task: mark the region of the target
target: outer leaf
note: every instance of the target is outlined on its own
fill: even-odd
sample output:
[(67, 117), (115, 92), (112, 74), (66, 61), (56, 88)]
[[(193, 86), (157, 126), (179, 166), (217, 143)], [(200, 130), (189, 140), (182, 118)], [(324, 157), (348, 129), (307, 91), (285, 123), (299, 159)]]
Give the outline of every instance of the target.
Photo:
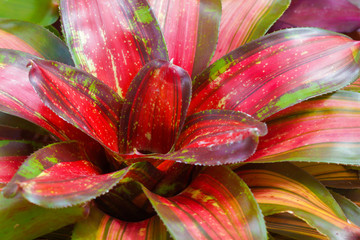
[(263, 36), (274, 22), (280, 17), (287, 8), (291, 0), (249, 0), (245, 1), (231, 0), (222, 0), (222, 14), (220, 28), (219, 39), (214, 57), (212, 61), (213, 62), (228, 53), (246, 43)]
[(191, 116), (185, 121), (184, 129), (179, 138), (176, 145), (175, 151), (161, 156), (154, 156), (157, 158), (178, 161), (191, 164), (202, 165), (217, 165), (226, 164), (243, 161), (253, 154), (257, 146), (259, 136), (266, 134), (267, 130), (266, 125), (256, 120), (245, 114), (238, 112), (223, 110), (211, 110), (198, 113)]
[(360, 207), (360, 189), (333, 189), (338, 193), (339, 193), (343, 196), (350, 200), (358, 206)]
[(305, 163), (299, 162), (294, 164), (300, 167), (309, 173), (313, 176), (323, 184), (328, 187), (339, 188), (351, 189), (356, 188), (360, 188), (359, 170), (350, 169), (345, 166), (336, 164), (316, 163)]
[(266, 164), (262, 165), (258, 164), (253, 165), (247, 164), (235, 171), (246, 183), (251, 189), (265, 216), (278, 213), (287, 212), (292, 214), (304, 220), (311, 226), (315, 227), (319, 232), (324, 234), (331, 239), (356, 239), (360, 237), (360, 228), (348, 222), (343, 212), (326, 188), (317, 181), (310, 175), (293, 165), (285, 163), (279, 164)]
[(36, 148), (33, 143), (29, 142), (21, 141), (16, 141), (0, 140), (0, 192), (11, 179), (28, 155), (30, 155)]
[(28, 158), (20, 168), (11, 181), (4, 189), (4, 194), (11, 197), (19, 189), (25, 198), (32, 203), (49, 208), (54, 208), (71, 206), (86, 202), (106, 193), (121, 181), (126, 182), (137, 180), (147, 186), (154, 177), (155, 184), (160, 174), (156, 176), (152, 168), (148, 171), (150, 163), (137, 163), (125, 169), (110, 173), (104, 174), (99, 174), (98, 170), (90, 163), (86, 159), (84, 151), (75, 142), (61, 142), (63, 143), (54, 144), (37, 151)]
[(31, 240), (70, 224), (71, 224), (85, 217), (87, 208), (82, 206), (78, 206), (62, 209), (48, 209), (37, 206), (29, 202), (20, 196), (10, 199), (4, 198), (0, 192), (0, 220), (1, 224), (0, 231), (0, 235), (2, 239), (20, 240)]
[(175, 64), (183, 68), (192, 76), (196, 75), (206, 68), (210, 61), (216, 47), (221, 14), (221, 0), (190, 0), (186, 1), (166, 0), (149, 0), (150, 3), (158, 20), (165, 38), (169, 53), (169, 58), (173, 60)]
[(142, 66), (151, 60), (156, 59), (162, 59), (167, 60), (167, 53), (165, 44), (160, 30), (156, 20), (146, 0), (137, 0), (125, 1), (115, 0), (105, 1), (97, 0), (93, 1), (85, 0), (63, 0), (61, 4), (62, 20), (66, 37), (66, 41), (71, 48), (75, 63), (78, 66), (102, 80), (122, 97), (124, 97), (126, 93), (131, 81)]
[(53, 23), (57, 20), (58, 16), (58, 1), (54, 0), (0, 0), (0, 6), (1, 4), (0, 13), (0, 18), (8, 18), (21, 20), (30, 22), (42, 25), (49, 25)]
[(113, 151), (118, 152), (118, 128), (120, 113), (122, 105), (122, 99), (112, 89), (102, 82), (87, 73), (63, 64), (55, 62), (40, 60), (32, 60), (32, 67), (29, 74), (30, 81), (43, 102), (53, 110), (58, 115)]
[(358, 226), (360, 226), (360, 221), (359, 217), (360, 213), (360, 207), (359, 207), (354, 203), (345, 197), (335, 192), (331, 192), (333, 196), (338, 203), (340, 205), (348, 219), (352, 222)]
[(290, 214), (285, 213), (283, 214), (276, 214), (269, 216), (265, 217), (267, 228), (271, 233), (276, 233), (287, 236), (292, 239), (298, 239), (315, 240), (320, 239), (325, 240), (330, 238), (320, 234), (317, 230), (311, 227), (305, 222), (298, 218), (297, 218)]
[(252, 115), (256, 118), (262, 120), (283, 109), (309, 98), (333, 91), (345, 86), (358, 78), (360, 70), (357, 59), (359, 44), (344, 36), (318, 29), (288, 29), (271, 34), (252, 42), (240, 48), (217, 61), (196, 78), (193, 83), (193, 95), (188, 114), (214, 108), (242, 111)]
[(29, 68), (26, 67), (30, 59), (34, 59), (36, 57), (31, 55), (12, 50), (0, 49), (0, 110), (26, 119), (46, 129), (63, 140), (68, 139), (76, 139), (89, 142), (89, 139), (83, 134), (75, 128), (58, 117), (55, 113), (45, 106), (31, 86), (28, 76)]
[(170, 198), (162, 197), (144, 189), (155, 209), (174, 238), (179, 239), (260, 239), (268, 239), (262, 214), (258, 206), (246, 184), (229, 169), (224, 167), (214, 167), (212, 168), (207, 168), (203, 171), (198, 176), (185, 191), (178, 195)]
[(94, 207), (91, 211), (90, 215), (87, 219), (76, 224), (75, 228), (73, 233), (72, 240), (97, 240), (101, 239), (105, 240), (110, 239), (124, 240), (131, 239), (143, 240), (147, 240), (158, 239), (156, 240), (171, 239), (165, 227), (158, 217), (156, 216), (143, 221), (137, 222), (125, 222), (111, 217), (103, 213), (95, 208)]
[(172, 147), (184, 123), (191, 96), (191, 80), (188, 74), (183, 69), (168, 62), (160, 60), (154, 60), (149, 63), (140, 71), (131, 84), (125, 100), (126, 103), (122, 109), (120, 127), (120, 132), (121, 144), (120, 149), (123, 152), (132, 152), (134, 148), (144, 152), (167, 153)]
[[(272, 28), (273, 31), (288, 27), (317, 27), (339, 32), (351, 32), (359, 28), (360, 28), (360, 6), (358, 0), (324, 0), (320, 1), (304, 0), (292, 0), (291, 5), (281, 18), (276, 23)], [(355, 6), (357, 2), (358, 6)]]
[(72, 174), (82, 176), (92, 176), (98, 174), (98, 170), (89, 163), (86, 162), (86, 154), (79, 144), (75, 142), (63, 142), (50, 145), (37, 151), (30, 156), (28, 158), (22, 165), (14, 176), (4, 190), (4, 197), (12, 197), (18, 192), (20, 184), (37, 177), (53, 177), (48, 174), (43, 174), (44, 171), (54, 171), (54, 168), (58, 168), (61, 172), (56, 172), (57, 177), (64, 178), (68, 177), (68, 174), (64, 174), (63, 169), (65, 164), (69, 168), (73, 168), (74, 173), (70, 172), (70, 176)]
[(0, 19), (0, 48), (5, 48), (23, 51), (40, 57), (65, 63), (69, 65), (73, 65), (70, 53), (66, 45), (57, 37), (44, 28), (32, 23), (10, 20), (4, 19)]
[(333, 163), (350, 164), (359, 165), (360, 143), (360, 103), (360, 94), (346, 91), (340, 91), (331, 95), (323, 96), (298, 104), (276, 115), (267, 122), (269, 129), (269, 133), (262, 139), (256, 152), (248, 161), (270, 162), (281, 161), (304, 161)]

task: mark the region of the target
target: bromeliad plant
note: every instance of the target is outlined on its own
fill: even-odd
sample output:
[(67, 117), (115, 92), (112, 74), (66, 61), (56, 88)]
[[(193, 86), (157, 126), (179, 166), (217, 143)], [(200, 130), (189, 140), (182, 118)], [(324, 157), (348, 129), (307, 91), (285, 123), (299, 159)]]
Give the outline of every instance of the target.
[[(283, 30), (261, 37), (288, 6), (288, 1), (193, 0), (189, 1), (163, 0), (61, 0), (60, 8), (65, 38), (72, 56), (61, 41), (40, 27), (28, 23), (0, 20), (1, 47), (0, 54), (0, 110), (9, 114), (1, 117), (0, 166), (0, 236), (4, 239), (32, 239), (75, 222), (72, 239), (265, 239), (280, 235), (301, 238), (357, 239), (360, 235), (359, 208), (348, 199), (327, 188), (357, 189), (360, 185), (357, 177), (360, 152), (360, 94), (344, 90), (325, 96), (355, 81), (360, 76), (359, 55), (360, 44), (343, 35), (319, 29), (305, 28)], [(20, 120), (11, 115), (20, 116), (48, 130), (53, 136)]]

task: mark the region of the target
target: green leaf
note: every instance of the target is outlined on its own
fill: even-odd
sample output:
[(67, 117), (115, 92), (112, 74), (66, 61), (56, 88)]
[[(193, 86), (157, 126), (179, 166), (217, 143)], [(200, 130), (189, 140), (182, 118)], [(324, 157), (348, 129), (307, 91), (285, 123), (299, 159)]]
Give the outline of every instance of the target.
[(327, 189), (309, 174), (297, 167), (289, 163), (274, 163), (272, 164), (247, 164), (234, 171), (246, 182), (250, 188), (263, 213), (265, 216), (285, 212), (292, 214), (307, 222), (310, 226), (314, 227), (321, 233), (332, 239), (356, 239), (360, 237), (360, 227), (349, 222), (342, 210)]
[(359, 219), (360, 213), (360, 207), (359, 207), (354, 203), (345, 197), (337, 193), (332, 191), (331, 193), (342, 209), (348, 219), (352, 222), (358, 226), (360, 226), (360, 217)]
[(51, 24), (55, 22), (58, 18), (59, 14), (58, 13), (58, 0), (0, 0), (0, 18), (7, 18), (21, 20), (30, 22), (46, 26)]
[(127, 240), (131, 239), (142, 240), (164, 240), (171, 239), (164, 225), (159, 218), (155, 216), (146, 220), (141, 221), (137, 222), (124, 222), (105, 214), (96, 208), (92, 208), (89, 216), (86, 220), (80, 221), (75, 225), (75, 228), (72, 236), (72, 240), (100, 240), (98, 239), (107, 240), (113, 239), (122, 240)]
[(82, 206), (78, 206), (62, 209), (48, 209), (37, 206), (27, 201), (19, 195), (14, 198), (8, 199), (3, 197), (0, 192), (0, 221), (1, 225), (0, 230), (0, 235), (2, 239), (21, 240), (30, 240), (56, 230), (60, 228), (73, 223), (85, 217), (86, 215), (86, 207)]
[(24, 22), (4, 19), (0, 19), (0, 48), (5, 48), (17, 50), (29, 53), (36, 56), (50, 60), (58, 61), (70, 65), (74, 65), (69, 50), (64, 42), (44, 28), (35, 24)]
[(258, 206), (246, 184), (229, 169), (224, 167), (208, 167), (198, 175), (190, 185), (181, 193), (173, 197), (167, 198), (155, 194), (144, 188), (145, 194), (147, 195), (158, 214), (172, 235), (176, 239), (259, 239), (267, 239), (267, 236), (264, 219)]

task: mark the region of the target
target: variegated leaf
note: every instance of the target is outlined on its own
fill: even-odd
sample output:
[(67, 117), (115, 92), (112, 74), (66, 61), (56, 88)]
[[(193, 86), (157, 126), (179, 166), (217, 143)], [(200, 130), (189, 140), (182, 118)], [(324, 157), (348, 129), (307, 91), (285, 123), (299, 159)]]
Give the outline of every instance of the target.
[(336, 93), (315, 98), (296, 105), (275, 115), (267, 121), (269, 132), (266, 136), (261, 139), (256, 153), (247, 161), (267, 162), (284, 161), (295, 161), (336, 163), (358, 165), (360, 153), (360, 93), (345, 91), (338, 91)]
[(220, 22), (221, 12), (221, 0), (189, 0), (185, 1), (169, 0), (150, 0), (149, 2), (159, 22), (160, 26), (165, 38), (169, 53), (169, 58), (173, 60), (175, 64), (183, 68), (188, 72), (190, 76), (195, 76), (207, 67), (214, 53), (216, 47)]
[(268, 239), (262, 214), (250, 191), (244, 182), (233, 173), (230, 169), (223, 167), (209, 167), (200, 173), (189, 186), (181, 193), (173, 197), (167, 198), (157, 195), (145, 189), (144, 190), (158, 214), (174, 238), (179, 239), (264, 239)]
[(55, 36), (46, 29), (40, 26), (31, 23), (12, 20), (4, 19), (0, 19), (0, 48), (4, 48), (17, 50), (25, 52), (39, 57), (57, 61), (65, 63), (69, 65), (74, 65), (69, 51), (66, 45), (59, 38)]
[(120, 144), (120, 152), (129, 153), (135, 150), (147, 153), (168, 153), (173, 146), (177, 138), (184, 123), (191, 96), (191, 80), (186, 71), (170, 62), (159, 60), (154, 60), (145, 65), (141, 71), (136, 76), (130, 86), (125, 99), (125, 103), (121, 113), (121, 117), (119, 130)]
[(215, 62), (197, 77), (193, 82), (193, 95), (188, 114), (192, 114), (207, 109), (226, 109), (242, 111), (262, 120), (281, 110), (307, 99), (342, 88), (358, 78), (360, 73), (360, 68), (357, 61), (360, 44), (344, 36), (319, 29), (302, 28), (279, 31), (261, 38), (241, 47)]
[(175, 146), (175, 151), (170, 153), (153, 157), (159, 159), (177, 161), (190, 164), (201, 165), (219, 165), (239, 162), (243, 161), (253, 154), (258, 144), (258, 137), (266, 134), (267, 130), (266, 125), (256, 120), (244, 113), (225, 110), (210, 110), (197, 113), (187, 118), (182, 132)]
[(265, 216), (279, 213), (288, 212), (306, 221), (310, 226), (314, 227), (321, 233), (332, 239), (356, 239), (360, 237), (360, 227), (349, 222), (342, 210), (328, 190), (309, 174), (297, 167), (289, 163), (276, 163), (274, 164), (247, 164), (234, 171), (246, 182), (250, 188), (263, 213)]
[(272, 233), (276, 233), (284, 236), (288, 236), (291, 239), (296, 239), (317, 240), (328, 240), (329, 238), (324, 235), (320, 234), (317, 230), (311, 227), (304, 221), (290, 214), (286, 213), (276, 214), (265, 217), (267, 229)]
[(90, 216), (86, 220), (80, 221), (75, 225), (75, 228), (72, 236), (72, 240), (108, 240), (112, 239), (123, 240), (133, 239), (142, 240), (151, 240), (155, 239), (160, 240), (164, 240), (171, 239), (165, 227), (161, 221), (157, 216), (141, 221), (137, 222), (127, 222), (119, 220), (103, 213), (95, 208), (91, 209)]
[(44, 103), (58, 115), (96, 140), (113, 151), (118, 152), (118, 128), (121, 108), (123, 101), (111, 88), (91, 75), (85, 72), (58, 62), (39, 60), (33, 60), (31, 64), (31, 69), (29, 75), (30, 81), (36, 91)]
[(263, 36), (270, 27), (282, 14), (287, 8), (291, 0), (248, 0), (244, 1), (234, 0), (222, 0), (222, 14), (220, 28), (219, 39), (214, 57), (213, 58), (212, 63), (218, 59), (244, 44)]
[(62, 21), (66, 37), (66, 41), (71, 49), (76, 66), (80, 67), (101, 80), (109, 86), (122, 97), (125, 96), (130, 83), (140, 69), (149, 61), (155, 59), (168, 59), (166, 47), (159, 27), (149, 5), (146, 0), (133, 0), (129, 1), (111, 0), (104, 1), (100, 0), (62, 0), (60, 4), (62, 16)]
[(13, 50), (5, 49), (0, 49), (0, 111), (7, 112), (25, 119), (38, 125), (44, 128), (58, 137), (63, 140), (67, 140), (71, 139), (89, 143), (91, 140), (83, 133), (63, 120), (53, 112), (53, 111), (46, 107), (34, 90), (29, 81), (28, 73), (30, 69), (26, 67), (30, 60), (38, 59), (35, 56)]
[(360, 184), (359, 171), (350, 168), (343, 165), (336, 164), (318, 163), (296, 162), (294, 164), (311, 174), (313, 176), (323, 184), (328, 187), (337, 188), (342, 188), (349, 189), (360, 188)]

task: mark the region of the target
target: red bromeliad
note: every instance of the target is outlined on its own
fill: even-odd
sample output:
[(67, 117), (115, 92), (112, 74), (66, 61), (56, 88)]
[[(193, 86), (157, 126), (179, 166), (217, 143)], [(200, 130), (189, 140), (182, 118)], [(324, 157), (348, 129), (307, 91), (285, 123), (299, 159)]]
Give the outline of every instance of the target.
[[(333, 239), (354, 239), (360, 236), (359, 222), (353, 217), (360, 209), (349, 200), (324, 187), (351, 188), (343, 182), (345, 177), (334, 183), (331, 173), (338, 166), (359, 166), (360, 142), (360, 94), (355, 92), (341, 91), (326, 95), (350, 84), (360, 76), (359, 55), (360, 44), (343, 35), (315, 28), (286, 29), (261, 37), (288, 6), (288, 1), (193, 0), (189, 1), (163, 0), (77, 0), (62, 0), (60, 6), (65, 37), (70, 53), (61, 41), (40, 27), (29, 23), (0, 20), (0, 47), (9, 48), (0, 50), (0, 110), (29, 120), (53, 134), (52, 138), (41, 129), (35, 128), (10, 115), (0, 118), (0, 157), (0, 236), (9, 239), (34, 238), (76, 222), (72, 239), (167, 239), (171, 237), (178, 239), (266, 239), (269, 233), (295, 237), (329, 237)], [(354, 170), (344, 167), (336, 170), (350, 179)], [(334, 164), (326, 170), (320, 163)], [(360, 186), (360, 181), (355, 178), (351, 184)], [(301, 225), (303, 230), (292, 230)], [(284, 231), (286, 221), (290, 227)], [(320, 179), (326, 173), (328, 178)]]

